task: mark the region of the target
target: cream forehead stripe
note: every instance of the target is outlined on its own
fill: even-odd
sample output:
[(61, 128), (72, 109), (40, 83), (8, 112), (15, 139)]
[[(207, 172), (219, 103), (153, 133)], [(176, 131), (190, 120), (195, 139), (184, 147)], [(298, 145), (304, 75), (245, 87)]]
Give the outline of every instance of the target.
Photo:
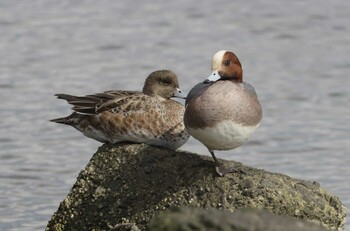
[(213, 57), (212, 62), (212, 71), (214, 70), (218, 70), (219, 66), (220, 67), (224, 54), (228, 51), (226, 50), (220, 50), (222, 51), (218, 51)]

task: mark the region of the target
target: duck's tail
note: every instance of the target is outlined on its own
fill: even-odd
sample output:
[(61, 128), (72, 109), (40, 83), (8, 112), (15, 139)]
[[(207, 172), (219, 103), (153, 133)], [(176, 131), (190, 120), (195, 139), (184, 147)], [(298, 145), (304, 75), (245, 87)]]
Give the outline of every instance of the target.
[(80, 115), (78, 113), (74, 112), (69, 116), (55, 119), (49, 120), (52, 122), (63, 124), (69, 125), (74, 127), (75, 125), (79, 123), (80, 117)]

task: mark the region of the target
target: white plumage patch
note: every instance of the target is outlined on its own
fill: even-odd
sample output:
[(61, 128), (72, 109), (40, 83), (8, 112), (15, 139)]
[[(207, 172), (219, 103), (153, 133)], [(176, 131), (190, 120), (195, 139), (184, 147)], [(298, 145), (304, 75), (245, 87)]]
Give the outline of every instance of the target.
[(215, 54), (214, 55), (212, 61), (212, 70), (218, 70), (220, 68), (222, 61), (222, 60), (224, 56), (227, 51), (228, 50), (221, 50), (219, 51)]
[(201, 142), (210, 150), (228, 150), (236, 148), (243, 144), (251, 135), (256, 129), (260, 125), (252, 126), (245, 126), (235, 123), (231, 121), (224, 121), (215, 125), (214, 127), (196, 128), (187, 127), (188, 132), (195, 138)]

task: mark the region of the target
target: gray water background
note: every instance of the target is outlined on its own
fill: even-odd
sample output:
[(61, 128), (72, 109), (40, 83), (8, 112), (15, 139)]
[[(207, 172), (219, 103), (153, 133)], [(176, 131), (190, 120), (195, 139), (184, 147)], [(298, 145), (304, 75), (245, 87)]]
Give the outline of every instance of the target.
[[(212, 55), (218, 50), (227, 49), (234, 51), (239, 57), (244, 69), (244, 80), (254, 86), (258, 94), (264, 110), (264, 118), (260, 127), (247, 144), (233, 151), (217, 152), (220, 158), (233, 159), (252, 166), (312, 181), (317, 181), (332, 194), (339, 196), (346, 206), (350, 208), (350, 144), (349, 140), (350, 94), (350, 0), (322, 1), (311, 0), (281, 1), (274, 0), (258, 1), (235, 1), (229, 0), (207, 1), (134, 1), (91, 0), (59, 1), (48, 0), (14, 1), (0, 0), (0, 224), (0, 230), (43, 230), (51, 216), (69, 191), (79, 172), (101, 144), (85, 137), (72, 128), (48, 122), (50, 119), (70, 114), (69, 105), (53, 97), (54, 93), (87, 94), (112, 89), (124, 89), (137, 90), (142, 88), (145, 77), (154, 70), (167, 68), (177, 72), (182, 90), (188, 92), (194, 84), (203, 80), (210, 74), (210, 63)], [(182, 149), (204, 154), (208, 154), (207, 150), (192, 138)]]

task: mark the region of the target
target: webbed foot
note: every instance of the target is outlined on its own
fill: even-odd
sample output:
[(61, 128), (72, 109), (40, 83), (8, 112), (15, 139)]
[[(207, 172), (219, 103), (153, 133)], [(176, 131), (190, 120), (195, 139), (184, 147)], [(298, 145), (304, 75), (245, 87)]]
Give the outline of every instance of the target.
[(216, 163), (215, 170), (217, 174), (221, 177), (222, 177), (230, 173), (233, 173), (246, 174), (246, 173), (243, 169), (234, 167), (235, 166), (226, 166), (222, 164), (218, 163)]

